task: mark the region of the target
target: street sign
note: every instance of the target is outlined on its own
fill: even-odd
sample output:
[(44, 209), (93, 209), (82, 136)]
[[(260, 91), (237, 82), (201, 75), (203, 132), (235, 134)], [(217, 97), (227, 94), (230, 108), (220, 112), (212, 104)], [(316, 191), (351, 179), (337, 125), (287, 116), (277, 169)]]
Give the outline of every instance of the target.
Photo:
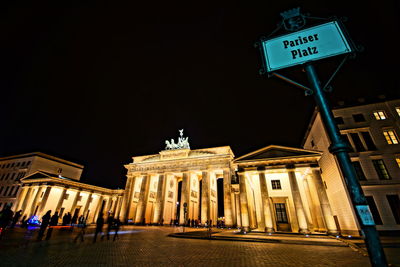
[(276, 70), (285, 68), (306, 63), (307, 62), (319, 60), (325, 58), (348, 53), (353, 52), (353, 50), (345, 36), (343, 31), (337, 21), (330, 22), (285, 35), (270, 39), (262, 40), (261, 44), (267, 72), (271, 72)]

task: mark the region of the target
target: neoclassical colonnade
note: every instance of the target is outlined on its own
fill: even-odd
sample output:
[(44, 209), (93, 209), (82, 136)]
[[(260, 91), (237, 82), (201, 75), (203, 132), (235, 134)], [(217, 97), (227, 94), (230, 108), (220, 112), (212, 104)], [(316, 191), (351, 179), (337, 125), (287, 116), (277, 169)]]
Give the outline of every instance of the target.
[(305, 233), (318, 231), (322, 232), (337, 233), (337, 228), (317, 162), (320, 156), (319, 152), (276, 146), (270, 146), (260, 150), (241, 157), (235, 160), (234, 164), (238, 171), (239, 185), (235, 187), (235, 210), (238, 215), (236, 224), (241, 226), (243, 231), (248, 231), (252, 229), (269, 232), (278, 231), (288, 231)]
[(40, 218), (50, 209), (52, 215), (57, 211), (61, 218), (65, 214), (69, 212), (72, 216), (76, 214), (76, 216), (84, 215), (88, 223), (95, 222), (99, 214), (103, 214), (106, 218), (110, 213), (114, 214), (118, 214), (122, 203), (123, 190), (112, 190), (100, 187), (90, 185), (54, 176), (39, 172), (35, 172), (21, 180), (22, 188), (19, 193), (14, 210), (17, 211), (22, 210), (22, 216), (32, 217), (34, 214)]
[[(232, 196), (231, 187), (231, 178), (232, 174), (231, 163), (234, 155), (229, 147), (214, 148), (194, 150), (186, 149), (161, 151), (158, 155), (153, 155), (138, 157), (133, 157), (133, 163), (126, 165), (128, 172), (124, 198), (120, 215), (125, 221), (136, 223), (156, 224), (161, 222), (168, 223), (178, 218), (181, 225), (185, 219), (184, 213), (185, 209), (184, 202), (187, 206), (186, 219), (198, 220), (203, 224), (211, 220), (214, 225), (217, 221), (217, 215), (218, 203), (217, 179), (223, 179), (223, 198), (225, 225), (233, 225), (233, 218), (231, 200)], [(178, 192), (180, 182), (180, 198)]]

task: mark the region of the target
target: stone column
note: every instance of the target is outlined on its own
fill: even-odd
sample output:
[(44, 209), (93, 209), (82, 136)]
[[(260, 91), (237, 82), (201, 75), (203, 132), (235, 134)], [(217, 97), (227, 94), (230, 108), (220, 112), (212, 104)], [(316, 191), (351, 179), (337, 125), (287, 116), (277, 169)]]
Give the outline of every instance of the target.
[(337, 229), (332, 213), (328, 198), (320, 173), (319, 169), (313, 167), (312, 172), (313, 180), (317, 190), (318, 196), (321, 206), (322, 211), (325, 221), (328, 232), (328, 233), (332, 234), (336, 234), (338, 233)]
[(63, 190), (58, 201), (58, 203), (56, 207), (56, 210), (55, 211), (59, 213), (66, 195), (67, 188), (63, 188)]
[(43, 186), (38, 186), (38, 188), (34, 198), (31, 204), (30, 212), (29, 217), (34, 215), (36, 206), (41, 193), (43, 190)]
[(20, 210), (23, 202), (26, 196), (26, 194), (28, 191), (28, 187), (22, 187), (16, 199), (16, 205), (14, 205), (15, 209), (14, 211), (16, 212)]
[(262, 212), (264, 220), (265, 232), (274, 232), (274, 224), (273, 222), (271, 208), (269, 198), (268, 190), (266, 180), (265, 173), (264, 171), (260, 171), (258, 173), (259, 175), (259, 179), (260, 187), (262, 202)]
[(43, 196), (41, 202), (38, 212), (38, 215), (42, 214), (45, 207), (47, 203), (48, 198), (50, 194), (52, 186), (51, 188), (51, 186), (47, 186)]
[(81, 190), (77, 191), (72, 204), (70, 211), (71, 215), (74, 216), (74, 212), (77, 205), (78, 200), (80, 196), (80, 192), (82, 191), (79, 191)]
[(241, 219), (240, 202), (240, 193), (235, 193), (234, 196), (236, 208), (236, 223), (237, 227), (241, 226)]
[(202, 222), (203, 226), (210, 217), (209, 215), (210, 209), (210, 175), (208, 171), (203, 171), (202, 174), (202, 194), (201, 198), (202, 203), (201, 208), (201, 224)]
[(142, 179), (140, 194), (138, 203), (137, 208), (136, 214), (135, 223), (142, 223), (144, 218), (145, 218), (145, 213), (148, 199), (150, 178), (152, 178), (148, 175), (144, 175)]
[(122, 216), (121, 220), (127, 220), (129, 216), (129, 212), (131, 207), (132, 201), (133, 187), (134, 189), (135, 179), (137, 177), (128, 176), (127, 179), (127, 181), (125, 189), (123, 203), (124, 209), (122, 212)]
[(87, 201), (86, 201), (84, 209), (82, 214), (85, 216), (85, 220), (87, 220), (88, 216), (87, 212), (88, 212), (89, 207), (92, 200), (92, 194), (91, 192), (88, 196)]
[(120, 213), (122, 204), (122, 200), (121, 196), (118, 196), (117, 199), (116, 211), (115, 213), (117, 217), (120, 217)]
[(22, 213), (23, 215), (27, 215), (28, 216), (26, 209), (26, 207), (31, 197), (32, 191), (32, 187), (28, 187), (27, 192), (25, 196), (22, 204), (21, 209), (23, 211)]
[(312, 231), (318, 231), (320, 227), (319, 226), (317, 213), (319, 212), (316, 209), (315, 203), (315, 199), (313, 197), (311, 193), (310, 186), (307, 179), (307, 175), (303, 180), (303, 183), (305, 191), (306, 198), (309, 204), (309, 207), (310, 217), (308, 221), (309, 221), (309, 229)]
[[(96, 222), (97, 219), (103, 211), (102, 209), (103, 199), (104, 198), (103, 195), (100, 195), (97, 205), (93, 218), (93, 222)], [(103, 213), (102, 215), (104, 215)]]
[(303, 204), (300, 193), (296, 177), (295, 170), (296, 169), (288, 167), (287, 171), (288, 171), (289, 180), (291, 188), (295, 209), (296, 214), (299, 226), (299, 232), (304, 233), (309, 233), (306, 216), (304, 210)]
[(184, 211), (184, 203), (187, 203), (187, 216), (189, 212), (190, 192), (190, 175), (188, 172), (184, 172), (183, 174), (182, 185), (181, 196), (180, 207), (180, 211), (179, 224), (183, 224), (187, 222), (185, 222)]
[(250, 232), (249, 221), (248, 205), (247, 194), (246, 177), (245, 172), (239, 172), (239, 179), (240, 197), (240, 201), (241, 221), (241, 231), (244, 232)]
[(224, 204), (224, 210), (225, 224), (228, 228), (229, 227), (233, 226), (233, 216), (231, 198), (231, 176), (230, 169), (224, 169), (223, 172), (223, 184)]
[(163, 218), (164, 205), (165, 197), (166, 177), (167, 176), (163, 174), (159, 174), (158, 181), (157, 195), (156, 199), (156, 203), (154, 213), (154, 223), (160, 223)]

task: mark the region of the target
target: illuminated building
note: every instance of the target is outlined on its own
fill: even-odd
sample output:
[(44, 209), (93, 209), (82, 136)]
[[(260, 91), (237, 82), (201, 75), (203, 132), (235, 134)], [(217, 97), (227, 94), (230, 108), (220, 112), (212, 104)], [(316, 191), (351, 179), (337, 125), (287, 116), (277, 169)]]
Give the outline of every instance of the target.
[[(400, 231), (400, 225), (400, 141), (399, 137), (400, 131), (400, 99), (390, 101), (383, 101), (378, 103), (336, 108), (333, 112), (342, 136), (351, 145), (350, 157), (367, 200), (378, 230), (383, 231)], [(321, 151), (322, 155), (319, 164), (321, 168), (322, 176), (338, 228), (344, 233), (355, 234), (360, 229), (356, 221), (355, 212), (351, 205), (344, 181), (335, 159), (329, 152), (329, 139), (321, 121), (320, 114), (316, 111), (313, 116), (304, 140), (304, 148)]]
[(21, 186), (20, 179), (37, 171), (40, 171), (52, 174), (57, 176), (60, 175), (68, 177), (73, 180), (79, 181), (83, 170), (84, 166), (53, 156), (39, 152), (31, 153), (9, 156), (0, 158), (0, 210), (6, 205), (14, 205), (17, 196), (19, 195)]

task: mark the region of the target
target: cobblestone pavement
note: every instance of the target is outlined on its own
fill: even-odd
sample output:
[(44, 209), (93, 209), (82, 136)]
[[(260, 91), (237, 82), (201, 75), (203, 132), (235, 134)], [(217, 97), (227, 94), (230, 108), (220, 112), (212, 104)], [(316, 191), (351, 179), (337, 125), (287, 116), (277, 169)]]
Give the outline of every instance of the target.
[(248, 242), (182, 239), (167, 237), (168, 233), (179, 230), (177, 228), (163, 227), (124, 227), (123, 232), (117, 241), (107, 240), (92, 243), (93, 236), (91, 228), (83, 243), (73, 243), (72, 240), (76, 233), (67, 231), (55, 233), (51, 240), (38, 242), (32, 241), (27, 244), (20, 240), (25, 234), (20, 233), (19, 240), (17, 234), (11, 233), (1, 242), (0, 253), (0, 266), (134, 266), (263, 266), (369, 266), (369, 260), (348, 247), (309, 246), (286, 244), (256, 243)]

